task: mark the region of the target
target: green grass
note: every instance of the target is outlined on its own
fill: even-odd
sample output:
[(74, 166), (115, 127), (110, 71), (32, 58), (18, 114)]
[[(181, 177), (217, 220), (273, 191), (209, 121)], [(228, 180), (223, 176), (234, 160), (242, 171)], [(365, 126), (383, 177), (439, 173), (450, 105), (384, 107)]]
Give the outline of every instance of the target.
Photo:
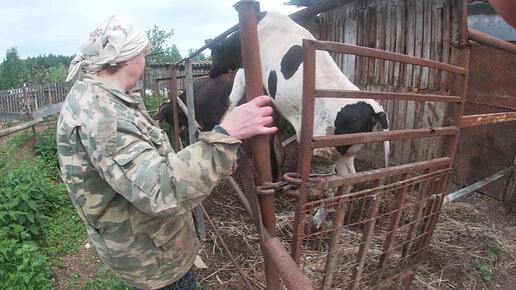
[(85, 280), (82, 284), (79, 289), (90, 290), (102, 290), (106, 289), (111, 290), (128, 290), (132, 288), (127, 285), (124, 281), (116, 277), (103, 266), (99, 268), (95, 280), (90, 278)]
[[(46, 234), (40, 243), (43, 253), (50, 257), (54, 257), (60, 254), (76, 254), (80, 246), (87, 238), (85, 227), (83, 222), (78, 215), (69, 198), (65, 196), (66, 199), (63, 203), (49, 218), (47, 222), (48, 230)], [(66, 195), (66, 188), (61, 183), (60, 187), (63, 195)]]

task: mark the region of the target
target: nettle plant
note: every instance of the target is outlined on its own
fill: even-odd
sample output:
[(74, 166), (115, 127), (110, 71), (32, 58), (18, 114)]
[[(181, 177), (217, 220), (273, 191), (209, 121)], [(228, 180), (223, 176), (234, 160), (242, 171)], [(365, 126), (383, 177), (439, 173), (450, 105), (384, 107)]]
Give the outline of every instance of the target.
[[(5, 158), (6, 156), (0, 157), (0, 227), (13, 229), (18, 225), (30, 234), (31, 239), (43, 233), (46, 216), (55, 208), (58, 197), (54, 195), (52, 184), (50, 180), (46, 175), (46, 170), (42, 170), (44, 163), (40, 158), (33, 158), (28, 156), (28, 154), (21, 154), (22, 156), (18, 158)], [(8, 152), (7, 156), (14, 156)]]

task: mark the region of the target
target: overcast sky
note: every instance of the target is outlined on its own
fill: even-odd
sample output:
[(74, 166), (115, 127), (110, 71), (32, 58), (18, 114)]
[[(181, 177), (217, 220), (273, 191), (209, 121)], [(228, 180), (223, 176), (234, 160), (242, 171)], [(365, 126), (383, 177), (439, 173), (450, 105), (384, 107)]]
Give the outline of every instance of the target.
[[(184, 58), (189, 48), (197, 49), (203, 46), (205, 39), (216, 37), (238, 22), (238, 14), (232, 6), (239, 1), (233, 0), (149, 0), (145, 1), (123, 0), (0, 0), (0, 61), (4, 60), (7, 48), (17, 47), (20, 57), (24, 58), (46, 54), (67, 55), (72, 55), (77, 53), (79, 45), (90, 32), (105, 19), (114, 13), (123, 14), (131, 17), (146, 31), (156, 25), (161, 29), (169, 30), (174, 28), (174, 34), (167, 45), (176, 44)], [(261, 11), (279, 11), (285, 14), (289, 14), (299, 10), (294, 6), (282, 5), (289, 0), (260, 0)]]

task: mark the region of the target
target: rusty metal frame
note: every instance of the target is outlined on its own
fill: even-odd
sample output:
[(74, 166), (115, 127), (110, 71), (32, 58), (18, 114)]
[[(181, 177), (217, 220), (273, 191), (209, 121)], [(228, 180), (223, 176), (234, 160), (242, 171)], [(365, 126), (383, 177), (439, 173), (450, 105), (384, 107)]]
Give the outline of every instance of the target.
[[(362, 239), (349, 284), (352, 289), (365, 286), (360, 281), (363, 275), (368, 253), (375, 231), (375, 222), (379, 217), (380, 201), (386, 188), (415, 179), (422, 180), (417, 197), (407, 240), (400, 249), (403, 264), (398, 264), (396, 274), (389, 273), (394, 279), (388, 279), (383, 276), (389, 264), (392, 249), (397, 247), (394, 234), (400, 224), (401, 210), (406, 202), (408, 188), (402, 186), (395, 191), (398, 192), (393, 211), (397, 213), (390, 216), (389, 233), (385, 237), (382, 253), (372, 279), (377, 287), (383, 287), (395, 283), (410, 284), (415, 273), (415, 269), (421, 261), (434, 229), (448, 182), (462, 119), (462, 109), (467, 87), (468, 70), (467, 61), (463, 67), (376, 49), (325, 41), (303, 40), (303, 82), (302, 122), (301, 129), (298, 170), (299, 187), (295, 193), (297, 197), (292, 246), (292, 255), (297, 264), (301, 263), (303, 242), (314, 237), (331, 233), (324, 278), (322, 285), (323, 289), (331, 288), (335, 267), (336, 253), (340, 240), (340, 233), (350, 219), (350, 204), (360, 199), (364, 192), (352, 193), (346, 192), (352, 185), (361, 182), (377, 182), (377, 186), (369, 190), (374, 193), (369, 205), (364, 201), (361, 206), (360, 220), (364, 221)], [(386, 93), (338, 90), (315, 90), (315, 56), (317, 50), (329, 51), (370, 57), (423, 66), (448, 72), (457, 76), (455, 95), (432, 95), (390, 92)], [(369, 98), (422, 101), (427, 100), (450, 103), (456, 107), (451, 125), (443, 127), (414, 129), (350, 134), (334, 136), (313, 136), (315, 98)], [(316, 148), (403, 139), (430, 137), (445, 136), (452, 138), (444, 157), (430, 160), (353, 174), (347, 176), (320, 178), (318, 188), (338, 187), (339, 195), (309, 203), (308, 198), (313, 195), (309, 187), (312, 150)], [(311, 229), (306, 232), (306, 219), (316, 204), (321, 207), (334, 210), (333, 229), (324, 229), (311, 233)], [(389, 184), (383, 183), (397, 176), (403, 180)], [(286, 174), (286, 178), (296, 179), (292, 175)], [(469, 56), (467, 47), (463, 54)]]

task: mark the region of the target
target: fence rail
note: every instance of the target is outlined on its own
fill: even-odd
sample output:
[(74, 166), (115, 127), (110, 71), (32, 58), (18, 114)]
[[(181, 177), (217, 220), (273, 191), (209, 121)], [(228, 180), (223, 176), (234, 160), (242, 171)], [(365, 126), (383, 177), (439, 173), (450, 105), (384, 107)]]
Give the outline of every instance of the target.
[[(32, 88), (26, 87), (0, 91), (0, 120), (19, 120), (36, 111), (38, 111), (50, 106), (63, 102), (67, 93), (67, 88), (66, 83), (53, 83), (45, 85), (40, 85)], [(51, 110), (48, 112), (52, 112), (55, 110)]]

